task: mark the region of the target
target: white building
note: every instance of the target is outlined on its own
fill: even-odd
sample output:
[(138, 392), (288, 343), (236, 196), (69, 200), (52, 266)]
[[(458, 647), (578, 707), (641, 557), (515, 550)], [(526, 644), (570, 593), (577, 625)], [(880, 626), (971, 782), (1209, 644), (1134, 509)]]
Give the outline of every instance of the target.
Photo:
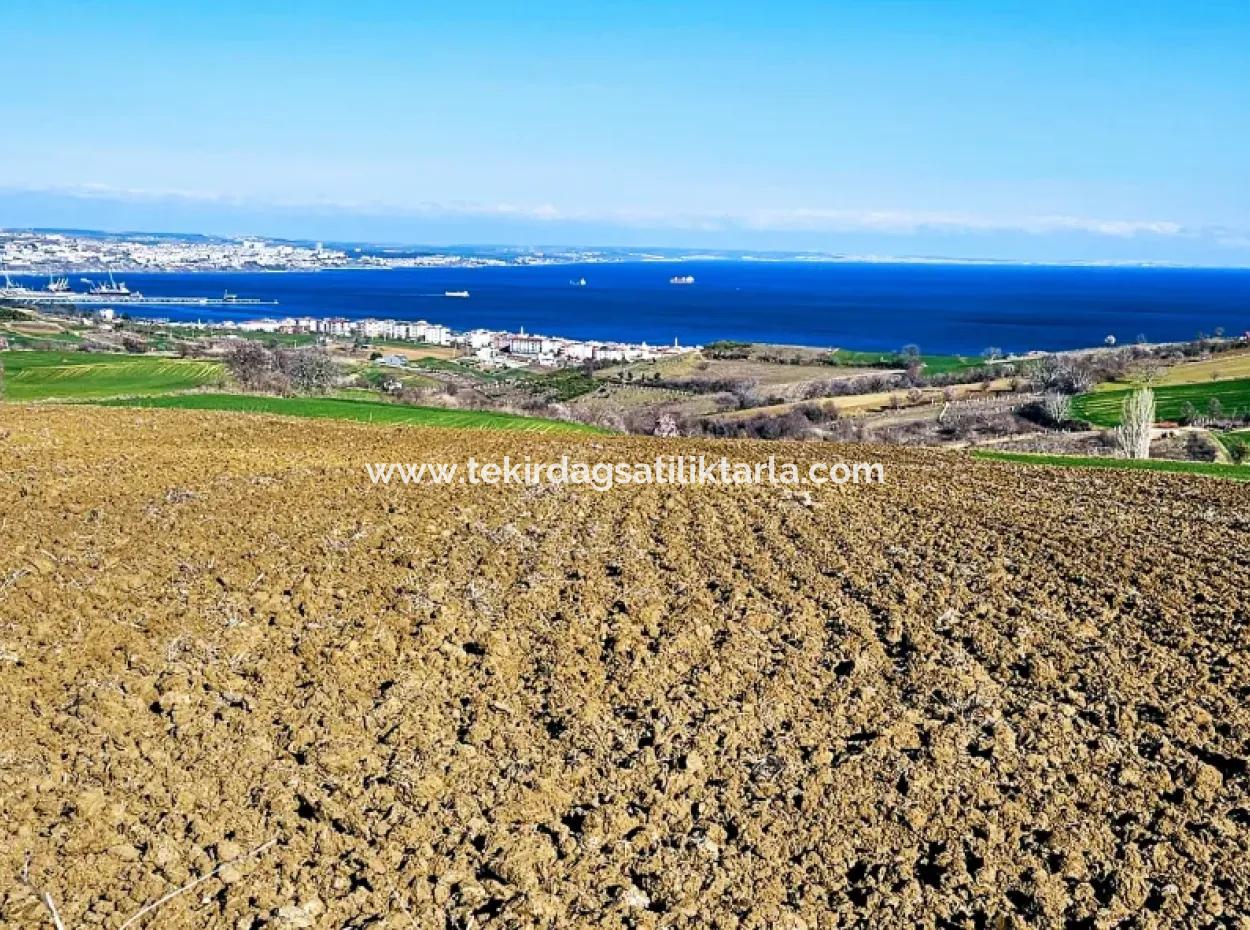
[(449, 328), (440, 324), (429, 324), (426, 329), (424, 341), (437, 345), (450, 345), (452, 340)]
[(386, 338), (388, 334), (388, 327), (387, 322), (373, 319), (366, 319), (359, 322), (358, 327), (359, 333), (366, 338), (372, 339), (379, 338)]

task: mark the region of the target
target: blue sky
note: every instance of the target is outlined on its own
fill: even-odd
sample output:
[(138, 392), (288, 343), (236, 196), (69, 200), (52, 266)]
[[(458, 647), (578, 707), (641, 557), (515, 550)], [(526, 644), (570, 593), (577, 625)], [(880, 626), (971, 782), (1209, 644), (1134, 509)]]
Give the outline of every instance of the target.
[(515, 3), (249, 2), (6, 2), (0, 8), (3, 134), (0, 138), (0, 226), (60, 225), (421, 242), (548, 243), (814, 249), (854, 253), (1066, 260), (1114, 259), (1250, 265), (1250, 3), (858, 0), (854, 2)]

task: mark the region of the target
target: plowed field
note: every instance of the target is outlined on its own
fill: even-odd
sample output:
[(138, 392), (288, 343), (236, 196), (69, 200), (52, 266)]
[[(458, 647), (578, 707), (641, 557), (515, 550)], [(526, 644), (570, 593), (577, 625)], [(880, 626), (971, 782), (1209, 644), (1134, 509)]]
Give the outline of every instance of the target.
[[(155, 928), (713, 927), (717, 928), (1246, 927), (1250, 922), (1250, 497), (1244, 484), (1186, 476), (1043, 469), (914, 451), (422, 430), (188, 411), (7, 406), (0, 421), (0, 926), (51, 928), (46, 892), (69, 928), (119, 928), (148, 905), (217, 870), (128, 925)], [(888, 484), (815, 490), (807, 497), (769, 488), (373, 487), (364, 462), (561, 456), (647, 462), (658, 453), (725, 452), (737, 458), (882, 460)]]

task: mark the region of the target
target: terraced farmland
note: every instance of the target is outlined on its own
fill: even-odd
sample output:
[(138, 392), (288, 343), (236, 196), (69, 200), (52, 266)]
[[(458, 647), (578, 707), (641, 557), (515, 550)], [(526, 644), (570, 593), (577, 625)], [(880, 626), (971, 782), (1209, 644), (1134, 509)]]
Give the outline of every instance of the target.
[[(180, 410), (3, 404), (0, 422), (0, 868), (0, 926), (47, 929), (46, 893), (70, 928), (91, 927), (134, 930), (346, 928), (787, 928), (1242, 927), (1250, 906), (1250, 522), (1245, 485), (1196, 476), (1041, 468), (893, 448), (402, 429)], [(604, 493), (578, 487), (371, 486), (366, 461), (556, 460), (564, 454), (591, 462), (647, 462), (662, 454), (883, 462), (887, 484), (816, 488), (631, 486)]]
[[(1162, 386), (1154, 388), (1156, 403), (1156, 416), (1159, 421), (1176, 421), (1182, 416), (1186, 403), (1190, 403), (1200, 412), (1205, 413), (1212, 398), (1217, 398), (1225, 415), (1250, 410), (1250, 379), (1232, 380)], [(1124, 399), (1132, 389), (1096, 391), (1075, 398), (1072, 405), (1073, 416), (1099, 426), (1108, 427), (1117, 425), (1121, 419), (1121, 410)]]
[(194, 389), (220, 381), (224, 373), (222, 365), (216, 362), (114, 354), (65, 353), (32, 351), (9, 351), (0, 354), (5, 370), (5, 398), (14, 401), (40, 401), (52, 399), (83, 400), (142, 394), (156, 394)]

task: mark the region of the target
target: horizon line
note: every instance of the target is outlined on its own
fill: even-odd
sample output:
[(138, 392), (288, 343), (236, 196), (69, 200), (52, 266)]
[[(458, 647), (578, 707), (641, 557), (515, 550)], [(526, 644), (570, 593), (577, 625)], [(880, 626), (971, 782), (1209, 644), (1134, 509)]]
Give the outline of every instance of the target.
[[(816, 263), (843, 264), (908, 264), (1016, 266), (1030, 267), (1139, 268), (1217, 270), (1239, 271), (1250, 270), (1250, 262), (1242, 264), (1190, 262), (1161, 259), (1046, 259), (974, 257), (933, 254), (857, 254), (814, 249), (774, 249), (770, 248), (636, 245), (597, 245), (588, 243), (558, 242), (527, 244), (502, 241), (451, 241), (446, 243), (386, 240), (277, 236), (261, 233), (207, 233), (198, 231), (60, 226), (0, 226), (0, 235), (27, 234), (127, 237), (201, 238), (235, 242), (249, 240), (284, 243), (323, 244), (373, 248), (422, 249), (437, 252), (452, 250), (502, 250), (521, 254), (556, 250), (613, 253), (642, 261), (648, 252), (670, 261), (751, 261), (753, 256), (770, 256), (777, 260), (791, 259)], [(573, 259), (561, 264), (577, 264)], [(209, 269), (220, 273), (229, 269)], [(167, 273), (157, 269), (151, 273)]]

